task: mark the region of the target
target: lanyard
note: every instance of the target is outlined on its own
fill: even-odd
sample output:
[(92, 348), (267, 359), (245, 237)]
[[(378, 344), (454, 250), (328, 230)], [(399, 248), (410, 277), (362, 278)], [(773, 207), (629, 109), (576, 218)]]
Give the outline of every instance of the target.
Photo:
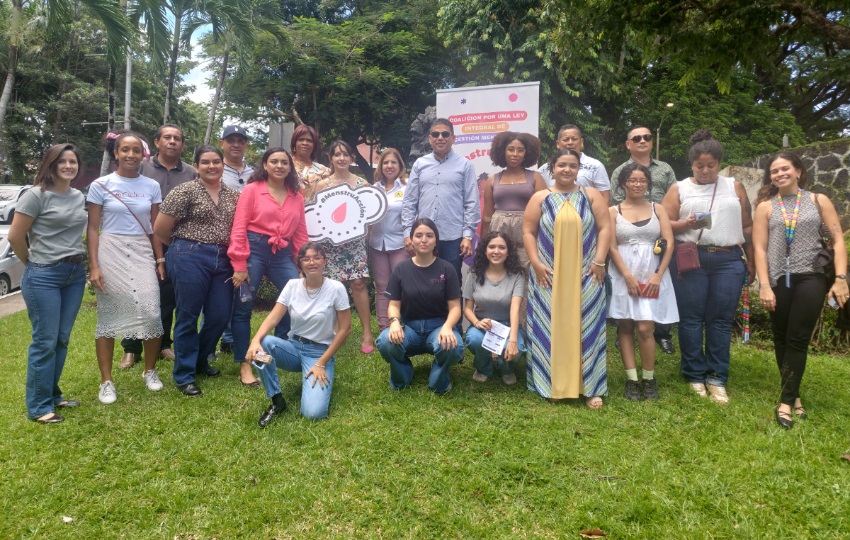
[(786, 268), (785, 277), (786, 287), (790, 289), (790, 247), (794, 239), (801, 205), (802, 193), (802, 189), (799, 187), (796, 195), (794, 211), (791, 218), (789, 219), (781, 194), (777, 194), (778, 205), (785, 224), (786, 250)]

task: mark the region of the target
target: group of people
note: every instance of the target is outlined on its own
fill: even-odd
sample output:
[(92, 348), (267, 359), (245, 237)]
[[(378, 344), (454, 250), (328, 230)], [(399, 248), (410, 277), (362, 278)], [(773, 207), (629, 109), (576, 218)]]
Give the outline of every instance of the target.
[[(112, 376), (114, 338), (123, 337), (125, 367), (143, 355), (145, 384), (151, 392), (163, 389), (156, 367), (157, 358), (173, 358), (174, 384), (188, 397), (202, 394), (197, 378), (221, 375), (211, 364), (220, 338), (240, 366), (239, 379), (246, 387), (263, 388), (271, 402), (258, 421), (263, 428), (286, 409), (277, 369), (302, 373), (301, 415), (315, 420), (328, 416), (336, 355), (352, 331), (347, 283), (363, 329), (359, 348), (364, 355), (377, 350), (388, 363), (390, 388), (401, 391), (414, 381), (413, 355), (433, 355), (428, 386), (439, 395), (451, 391), (451, 367), (462, 361), (465, 347), (473, 353), (473, 380), (480, 383), (498, 375), (505, 384), (515, 384), (517, 361), (526, 356), (527, 388), (550, 400), (583, 398), (590, 409), (600, 408), (607, 393), (606, 321), (615, 321), (627, 381), (623, 393), (630, 400), (659, 398), (654, 373), (655, 345), (673, 353), (669, 327), (678, 321), (682, 375), (696, 394), (726, 404), (733, 320), (746, 276), (758, 272), (762, 301), (771, 314), (783, 392), (775, 419), (785, 428), (806, 415), (799, 393), (810, 333), (827, 293), (843, 306), (848, 297), (844, 243), (834, 242), (835, 282), (829, 284), (814, 260), (821, 247), (821, 224), (835, 240), (843, 238), (836, 211), (828, 198), (807, 193), (805, 169), (795, 154), (781, 153), (770, 160), (754, 223), (742, 184), (719, 174), (724, 149), (705, 129), (694, 134), (689, 155), (694, 175), (677, 182), (669, 166), (651, 157), (652, 133), (641, 125), (629, 131), (625, 143), (632, 157), (609, 178), (602, 163), (584, 154), (580, 128), (567, 124), (558, 133), (556, 154), (536, 172), (541, 142), (530, 134), (503, 132), (492, 140), (491, 159), (503, 170), (489, 177), (480, 192), (472, 163), (453, 150), (454, 128), (448, 119), (436, 119), (428, 132), (432, 152), (416, 161), (408, 174), (400, 152), (390, 147), (381, 153), (372, 183), (387, 194), (388, 213), (362, 237), (338, 245), (326, 240), (309, 241), (304, 209), (323, 190), (346, 184), (355, 189), (368, 183), (350, 170), (355, 150), (340, 140), (326, 147), (330, 167), (320, 164), (322, 148), (317, 132), (307, 124), (296, 127), (289, 148), (268, 148), (255, 168), (243, 161), (250, 138), (242, 126), (225, 127), (220, 146), (198, 147), (192, 165), (180, 161), (184, 142), (179, 126), (163, 125), (152, 140), (158, 152), (150, 157), (144, 137), (129, 131), (108, 133), (104, 144), (114, 159), (114, 171), (90, 185), (85, 211), (82, 194), (70, 186), (80, 171), (79, 155), (71, 144), (48, 149), (32, 187), (22, 198), (8, 239), (26, 266), (22, 288), (34, 332), (28, 358), (27, 403), (29, 418), (46, 424), (64, 420), (56, 409), (80, 405), (64, 397), (58, 385), (86, 280), (83, 232), (87, 237), (89, 277), (97, 296), (96, 352), (101, 373), (99, 400), (106, 405), (118, 399)], [(251, 313), (264, 275), (280, 294), (274, 307), (251, 338)], [(379, 337), (373, 338), (367, 279), (373, 277)], [(690, 242), (696, 262), (677, 262), (676, 246)], [(472, 257), (470, 273), (463, 278), (461, 262)], [(638, 379), (635, 337), (643, 369)], [(469, 322), (464, 336), (461, 317)]]

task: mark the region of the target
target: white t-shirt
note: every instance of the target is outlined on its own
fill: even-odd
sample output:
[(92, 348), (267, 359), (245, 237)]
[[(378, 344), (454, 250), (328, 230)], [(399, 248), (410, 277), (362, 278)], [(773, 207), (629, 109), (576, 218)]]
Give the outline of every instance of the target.
[[(150, 178), (143, 176), (132, 178), (123, 177), (114, 172), (96, 180), (90, 185), (87, 200), (90, 203), (102, 206), (102, 216), (101, 229), (103, 233), (123, 235), (133, 235), (152, 234), (151, 213), (151, 206), (162, 202), (161, 190), (158, 182)], [(116, 196), (120, 197), (120, 201), (99, 185), (102, 184)], [(140, 221), (144, 226), (144, 230), (139, 226)], [(130, 210), (136, 217), (131, 215)]]
[[(592, 187), (601, 192), (610, 190), (610, 180), (607, 171), (601, 162), (587, 155), (582, 153), (580, 160), (580, 168), (577, 176), (576, 185), (587, 187)], [(551, 173), (548, 162), (538, 169), (547, 186), (551, 188), (554, 184), (554, 179)]]
[(350, 309), (349, 299), (344, 285), (340, 282), (329, 278), (325, 278), (322, 286), (314, 298), (309, 297), (302, 278), (290, 280), (284, 287), (277, 301), (287, 307), (291, 317), (291, 328), (289, 336), (296, 335), (323, 344), (330, 345), (335, 336), (334, 326), (337, 320), (337, 312)]

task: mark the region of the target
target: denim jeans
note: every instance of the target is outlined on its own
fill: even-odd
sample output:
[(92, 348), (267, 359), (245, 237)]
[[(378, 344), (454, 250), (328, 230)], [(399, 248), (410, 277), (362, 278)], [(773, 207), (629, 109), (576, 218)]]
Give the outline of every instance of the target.
[[(173, 372), (174, 381), (179, 386), (194, 382), (196, 373), (206, 371), (209, 366), (208, 356), (214, 352), (220, 335), (226, 325), (230, 315), (233, 296), (232, 276), (233, 270), (226, 252), (227, 246), (203, 243), (175, 238), (166, 255), (167, 272), (172, 276), (176, 300), (176, 321), (174, 329), (174, 346), (175, 358)], [(203, 311), (205, 317), (199, 335), (198, 331), (198, 319)]]
[(414, 369), (409, 357), (421, 354), (433, 354), (434, 358), (429, 378), (429, 387), (438, 394), (446, 392), (451, 382), (449, 368), (459, 362), (463, 355), (464, 347), (462, 338), (458, 330), (453, 330), (458, 344), (454, 349), (446, 350), (439, 345), (438, 336), (445, 320), (436, 318), (420, 320), (405, 321), (403, 342), (399, 345), (389, 342), (389, 328), (382, 331), (375, 344), (382, 356), (390, 365), (390, 386), (396, 390), (408, 387), (413, 379)]
[[(278, 295), (289, 280), (298, 278), (299, 273), (296, 267), (290, 247), (279, 249), (274, 255), (268, 242), (269, 236), (247, 231), (250, 248), (250, 253), (247, 263), (252, 299), (247, 302), (241, 302), (236, 291), (233, 303), (233, 312), (231, 326), (233, 341), (234, 362), (240, 363), (244, 362), (251, 336), (251, 316), (258, 290), (263, 276), (267, 277), (277, 289)], [(287, 339), (291, 324), (290, 314), (287, 312), (275, 329), (275, 336)]]
[[(471, 325), (466, 331), (465, 342), (466, 346), (474, 355), (474, 359), (473, 364), (476, 370), (483, 375), (489, 377), (493, 377), (493, 361), (492, 352), (484, 348), (482, 345), (486, 332), (479, 329)], [(504, 352), (497, 357), (496, 362), (498, 370), (501, 375), (513, 374), (517, 362), (522, 358), (526, 351), (525, 342), (525, 332), (523, 328), (519, 328), (517, 343), (519, 354), (512, 360), (508, 363), (504, 357)], [(508, 326), (509, 322), (505, 321), (498, 321)]]
[(447, 261), (455, 268), (459, 283), (461, 283), (462, 277), (461, 269), (463, 260), (460, 254), (460, 246), (463, 238), (459, 238), (455, 240), (440, 240), (438, 244), (438, 249), (439, 257)]
[(35, 419), (54, 411), (55, 405), (63, 401), (59, 381), (65, 364), (70, 336), (84, 294), (86, 279), (85, 264), (64, 262), (45, 264), (29, 262), (23, 274), (21, 289), (32, 328), (32, 341), (28, 349), (26, 388), (26, 404), (29, 417)]
[(670, 267), (680, 316), (679, 327), (679, 340), (681, 356), (681, 372), (687, 382), (700, 382), (723, 387), (728, 381), (732, 327), (747, 270), (740, 247), (731, 247), (729, 252), (698, 250), (701, 268), (683, 274), (680, 280), (677, 276), (677, 270), (674, 257)]
[(274, 358), (274, 365), (270, 364), (257, 371), (269, 398), (281, 392), (277, 368), (287, 371), (301, 373), (301, 380), (302, 390), (300, 411), (302, 416), (311, 420), (319, 420), (327, 417), (334, 376), (334, 367), (335, 357), (331, 358), (325, 366), (325, 371), (329, 381), (327, 386), (323, 387), (311, 376), (309, 380), (304, 378), (306, 374), (315, 364), (328, 347), (327, 345), (309, 344), (294, 340), (284, 340), (274, 336), (267, 336), (262, 339), (261, 344), (264, 350)]

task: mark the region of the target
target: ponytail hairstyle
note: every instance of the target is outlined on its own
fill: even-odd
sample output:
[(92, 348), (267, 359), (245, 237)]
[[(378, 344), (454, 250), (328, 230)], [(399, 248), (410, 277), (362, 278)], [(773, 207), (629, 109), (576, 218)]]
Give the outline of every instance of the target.
[(148, 158), (151, 156), (148, 143), (144, 137), (137, 133), (129, 130), (119, 129), (114, 129), (106, 134), (102, 142), (104, 149), (109, 153), (110, 157), (111, 163), (116, 164), (117, 160), (115, 156), (115, 150), (120, 147), (121, 141), (125, 138), (132, 137), (138, 139), (142, 146), (144, 158)]
[(770, 199), (778, 194), (778, 188), (772, 183), (770, 170), (773, 163), (778, 159), (784, 159), (790, 162), (799, 173), (798, 186), (803, 189), (808, 183), (808, 175), (807, 170), (802, 160), (798, 155), (791, 152), (783, 151), (771, 156), (765, 165), (762, 186), (758, 191), (756, 204)]
[(82, 163), (79, 154), (74, 145), (68, 144), (58, 144), (52, 146), (45, 152), (37, 173), (33, 182), (33, 186), (41, 186), (41, 191), (45, 191), (55, 185), (58, 172), (58, 163), (63, 153), (70, 150), (75, 156), (77, 161), (78, 167), (77, 173), (72, 181), (76, 180), (82, 170)]

